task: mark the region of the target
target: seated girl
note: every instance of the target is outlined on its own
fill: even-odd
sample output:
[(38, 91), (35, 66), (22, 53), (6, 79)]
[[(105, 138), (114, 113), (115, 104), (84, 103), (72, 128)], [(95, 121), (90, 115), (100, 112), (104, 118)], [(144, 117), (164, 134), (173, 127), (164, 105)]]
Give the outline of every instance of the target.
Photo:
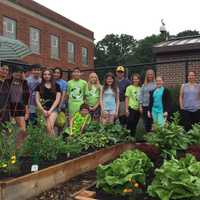
[(85, 128), (89, 125), (91, 121), (91, 117), (89, 113), (89, 106), (86, 104), (82, 104), (80, 108), (80, 112), (75, 113), (73, 117), (70, 120), (70, 127), (66, 129), (66, 133), (70, 135), (73, 135), (82, 134)]

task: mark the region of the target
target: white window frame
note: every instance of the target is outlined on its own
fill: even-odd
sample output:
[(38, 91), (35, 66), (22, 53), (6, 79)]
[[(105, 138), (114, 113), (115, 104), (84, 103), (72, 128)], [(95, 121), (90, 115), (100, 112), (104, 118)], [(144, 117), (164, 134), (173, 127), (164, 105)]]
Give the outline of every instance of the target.
[[(3, 17), (3, 34), (4, 36), (12, 39), (16, 39), (16, 21), (12, 19), (7, 17)], [(11, 30), (8, 29), (9, 25), (8, 27), (9, 23), (11, 26), (9, 27), (12, 27)]]
[(59, 37), (54, 35), (52, 35), (50, 36), (51, 50), (51, 58), (54, 59), (59, 59)]
[(75, 43), (70, 41), (68, 41), (67, 44), (67, 54), (68, 58), (67, 56), (68, 63), (73, 63), (71, 64), (75, 63), (75, 55), (76, 57), (75, 50)]
[(30, 32), (29, 36), (30, 34), (30, 49), (31, 49), (33, 53), (38, 54), (40, 54), (40, 30), (36, 28), (32, 27), (31, 26), (29, 32)]
[[(84, 47), (83, 46), (81, 50), (82, 60), (82, 64), (84, 65), (88, 65), (88, 48)], [(86, 61), (86, 62), (85, 63), (85, 61)]]

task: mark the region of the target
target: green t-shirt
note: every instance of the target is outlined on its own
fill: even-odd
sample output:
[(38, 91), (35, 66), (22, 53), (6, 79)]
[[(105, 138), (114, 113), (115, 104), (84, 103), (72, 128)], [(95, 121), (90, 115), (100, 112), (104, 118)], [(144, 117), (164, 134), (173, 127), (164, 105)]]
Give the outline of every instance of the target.
[(129, 99), (128, 104), (129, 107), (135, 110), (139, 110), (139, 99), (140, 91), (140, 87), (137, 87), (133, 85), (131, 85), (127, 87), (125, 95)]
[(84, 125), (88, 126), (91, 121), (91, 117), (90, 114), (85, 115), (87, 116), (82, 116), (80, 112), (77, 113), (76, 112), (73, 118), (72, 131), (73, 134), (80, 134), (81, 129), (83, 125)]
[(86, 98), (87, 90), (87, 82), (81, 79), (79, 80), (70, 80), (68, 83), (68, 87), (67, 92), (69, 97), (68, 102), (69, 112), (70, 116), (72, 116), (77, 112), (79, 112), (80, 108), (80, 107), (84, 102), (85, 96)]
[(93, 84), (90, 89), (88, 87), (87, 99), (87, 103), (90, 107), (94, 107), (100, 99), (100, 88), (96, 88)]

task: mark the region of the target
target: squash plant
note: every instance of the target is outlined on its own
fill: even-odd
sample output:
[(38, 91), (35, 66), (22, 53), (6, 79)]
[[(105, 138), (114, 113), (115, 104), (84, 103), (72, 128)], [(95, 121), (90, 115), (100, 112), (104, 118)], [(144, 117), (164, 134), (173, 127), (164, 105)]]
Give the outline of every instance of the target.
[(145, 136), (145, 138), (147, 141), (147, 142), (156, 146), (160, 149), (161, 153), (161, 155), (165, 158), (175, 156), (177, 155), (177, 150), (183, 150), (187, 149), (188, 145), (190, 144), (190, 140), (187, 134), (184, 130), (182, 126), (179, 125), (179, 115), (176, 113), (173, 118), (173, 121), (165, 126), (163, 127), (157, 127), (154, 133), (149, 134)]
[(146, 154), (138, 150), (131, 150), (124, 152), (118, 159), (114, 160), (111, 164), (105, 165), (106, 166), (100, 165), (97, 169), (97, 188), (100, 188), (106, 192), (114, 195), (118, 195), (125, 196), (143, 189), (146, 184), (146, 177), (148, 172), (153, 166), (153, 164), (147, 156)]
[(179, 160), (173, 158), (172, 160), (166, 161), (164, 163), (159, 169), (156, 169), (155, 173), (156, 175), (152, 183), (148, 188), (148, 194), (153, 197), (159, 198), (161, 200), (173, 200), (177, 199), (188, 200), (199, 200), (200, 198), (200, 162), (198, 162), (195, 158), (195, 157), (190, 154), (187, 154), (186, 157)]
[(17, 151), (16, 142), (16, 136), (19, 131), (19, 129), (13, 124), (9, 122), (5, 122), (7, 123), (2, 123), (0, 127), (0, 173), (11, 175), (14, 173), (18, 173), (19, 171), (19, 167)]

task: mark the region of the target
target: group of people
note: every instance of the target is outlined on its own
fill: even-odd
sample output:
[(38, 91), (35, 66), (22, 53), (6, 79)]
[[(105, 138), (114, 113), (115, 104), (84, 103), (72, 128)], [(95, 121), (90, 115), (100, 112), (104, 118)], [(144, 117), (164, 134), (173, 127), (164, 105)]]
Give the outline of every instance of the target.
[[(56, 120), (59, 112), (65, 112), (69, 120), (69, 127), (67, 131), (69, 135), (83, 132), (84, 128), (93, 120), (106, 124), (114, 123), (118, 119), (123, 126), (130, 130), (131, 134), (135, 135), (137, 125), (141, 116), (143, 117), (144, 127), (147, 132), (153, 131), (153, 124), (163, 126), (171, 114), (171, 107), (172, 99), (169, 90), (164, 87), (164, 79), (160, 76), (155, 77), (155, 72), (151, 69), (147, 70), (145, 76), (144, 83), (142, 84), (140, 75), (136, 73), (132, 74), (131, 80), (127, 79), (124, 66), (117, 66), (115, 73), (107, 73), (102, 84), (101, 84), (97, 74), (93, 72), (89, 74), (88, 81), (81, 79), (81, 72), (79, 68), (74, 68), (72, 74), (72, 80), (66, 81), (63, 78), (63, 71), (59, 68), (41, 70), (41, 65), (33, 65), (31, 71), (28, 75), (20, 70), (10, 73), (7, 65), (0, 66), (0, 121), (3, 122), (14, 119), (21, 130), (25, 131), (26, 127), (27, 121), (35, 125), (37, 124), (37, 113), (38, 109), (44, 115), (46, 122), (47, 131), (49, 135), (54, 135), (54, 129)], [(181, 86), (179, 99), (181, 112), (183, 117), (183, 124), (186, 130), (190, 129), (192, 124), (200, 122), (200, 86), (196, 80), (196, 76), (194, 72), (189, 72), (188, 77), (188, 82)]]

